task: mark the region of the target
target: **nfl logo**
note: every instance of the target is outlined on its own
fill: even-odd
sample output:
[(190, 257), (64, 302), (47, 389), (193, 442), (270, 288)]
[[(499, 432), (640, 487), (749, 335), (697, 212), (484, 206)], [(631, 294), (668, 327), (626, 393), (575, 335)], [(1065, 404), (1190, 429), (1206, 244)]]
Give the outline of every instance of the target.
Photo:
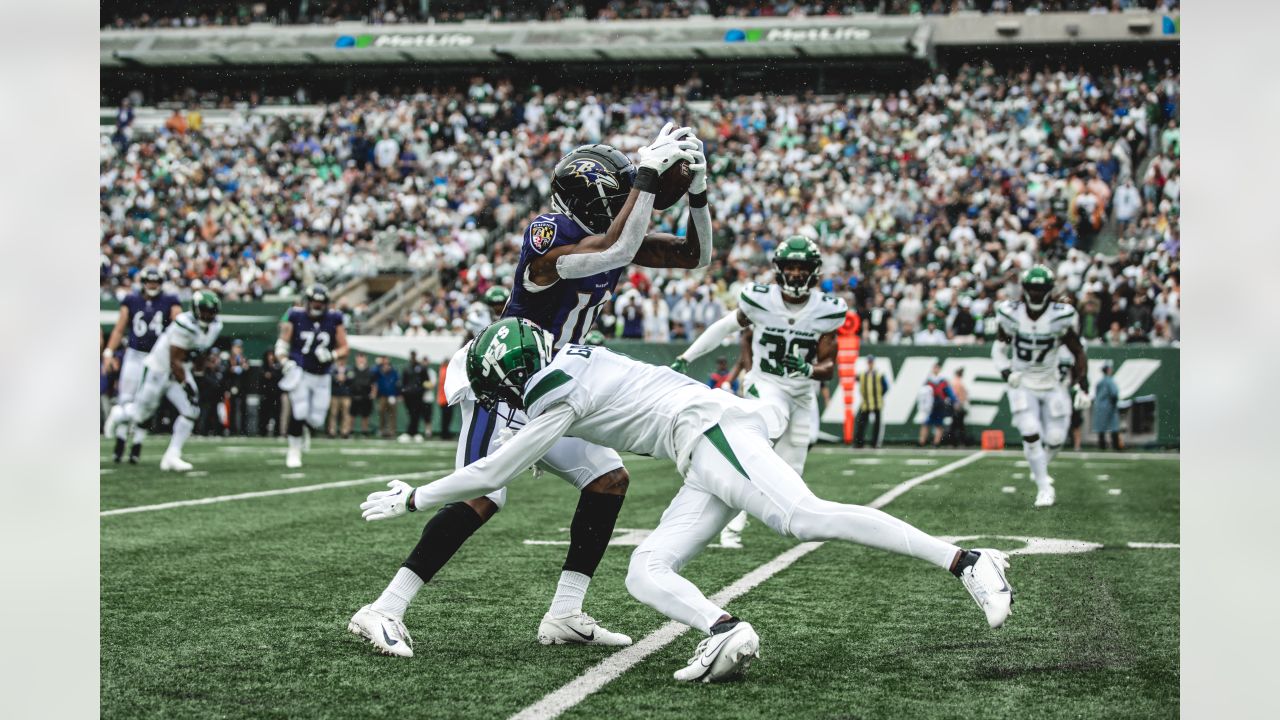
[(555, 238), (556, 232), (556, 227), (554, 223), (548, 222), (533, 222), (530, 227), (530, 241), (533, 248), (539, 253), (545, 253), (551, 246)]

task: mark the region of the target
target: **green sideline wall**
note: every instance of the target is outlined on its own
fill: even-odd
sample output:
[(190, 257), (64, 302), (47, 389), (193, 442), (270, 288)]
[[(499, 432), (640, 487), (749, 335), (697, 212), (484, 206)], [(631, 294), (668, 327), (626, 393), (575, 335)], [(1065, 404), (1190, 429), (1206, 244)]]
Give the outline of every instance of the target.
[[(928, 347), (863, 345), (860, 356), (876, 355), (878, 367), (892, 385), (886, 397), (884, 441), (888, 443), (915, 442), (919, 427), (915, 412), (916, 393), (935, 361), (943, 364), (943, 375), (950, 379), (955, 369), (963, 366), (972, 402), (967, 424), (974, 438), (987, 428), (1004, 430), (1007, 444), (1016, 443), (1017, 433), (1011, 426), (1005, 387), (990, 363), (990, 345)], [(1179, 445), (1179, 352), (1177, 348), (1127, 347), (1115, 348), (1089, 347), (1091, 381), (1097, 381), (1103, 362), (1111, 362), (1124, 399), (1154, 401), (1156, 422), (1153, 435), (1139, 440), (1139, 444), (1173, 447)], [(219, 346), (228, 347), (232, 339), (243, 339), (248, 357), (257, 360), (275, 341), (279, 316), (289, 307), (289, 303), (245, 303), (225, 302), (222, 315), (226, 324)], [(669, 364), (688, 343), (650, 343), (613, 339), (608, 346), (638, 359), (657, 364)], [(842, 434), (841, 394), (836, 380), (832, 382), (832, 403), (823, 414), (822, 431), (838, 437)], [(723, 356), (731, 363), (736, 359), (737, 347), (727, 345), (692, 364), (690, 374), (697, 379), (707, 379), (717, 358)], [(104, 331), (113, 324), (118, 304), (103, 302), (101, 308)]]

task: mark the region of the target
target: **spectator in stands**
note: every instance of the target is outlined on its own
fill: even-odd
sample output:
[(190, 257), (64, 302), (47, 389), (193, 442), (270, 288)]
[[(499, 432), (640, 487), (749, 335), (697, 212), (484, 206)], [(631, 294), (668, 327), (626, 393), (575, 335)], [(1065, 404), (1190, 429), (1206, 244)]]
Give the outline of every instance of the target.
[(709, 387), (714, 388), (724, 389), (736, 395), (738, 394), (739, 382), (729, 367), (727, 358), (723, 356), (716, 357), (716, 366), (714, 371), (710, 375), (707, 382)]
[(223, 419), (225, 412), (225, 403), (230, 399), (224, 363), (218, 351), (214, 349), (209, 352), (194, 365), (203, 369), (196, 376), (200, 410), (200, 414), (195, 431), (201, 435), (225, 435)]
[(969, 405), (969, 394), (963, 378), (964, 368), (959, 366), (955, 371), (950, 385), (954, 395), (951, 418), (952, 422), (947, 432), (948, 442), (954, 446), (966, 446), (972, 444), (972, 440), (968, 435), (966, 425), (966, 418)]
[(926, 324), (926, 328), (915, 333), (913, 340), (914, 345), (929, 346), (936, 346), (948, 344), (948, 339), (946, 333), (939, 328), (936, 320), (931, 315)]
[(932, 446), (940, 447), (945, 422), (957, 399), (955, 394), (945, 378), (941, 377), (941, 364), (935, 363), (921, 390), (921, 398), (928, 397), (928, 402), (923, 405), (927, 407), (921, 427), (918, 442), (919, 447), (925, 447), (929, 429), (933, 429)]
[(400, 442), (420, 442), (431, 437), (431, 397), (427, 394), (427, 387), (430, 383), (430, 370), (426, 364), (418, 360), (416, 351), (410, 351), (408, 361), (402, 374), (400, 387), (408, 417), (408, 426), (405, 433), (398, 437)]
[(379, 425), (379, 433), (381, 437), (389, 439), (394, 437), (397, 426), (398, 403), (400, 395), (399, 381), (400, 373), (392, 365), (389, 357), (382, 356), (377, 359), (377, 366), (373, 372), (376, 395), (378, 403)]
[(257, 418), (258, 422), (258, 435), (264, 437), (281, 435), (279, 426), (281, 392), (278, 386), (281, 375), (280, 369), (273, 351), (268, 349), (263, 356), (260, 371), (257, 377), (256, 392), (259, 398)]
[(227, 364), (227, 389), (229, 401), (228, 414), (229, 431), (231, 435), (248, 435), (249, 431), (246, 424), (247, 409), (248, 379), (251, 369), (248, 359), (244, 354), (244, 345), (241, 339), (233, 340)]
[(1120, 419), (1118, 406), (1120, 398), (1119, 389), (1112, 376), (1113, 370), (1111, 362), (1103, 364), (1103, 375), (1095, 385), (1092, 406), (1092, 426), (1098, 437), (1099, 446), (1104, 450), (1108, 448), (1107, 434), (1110, 434), (1113, 448), (1117, 451), (1124, 450), (1124, 443), (1120, 431)]
[(863, 448), (867, 430), (871, 426), (871, 443), (873, 448), (879, 448), (882, 440), (882, 429), (884, 398), (889, 388), (888, 381), (876, 366), (876, 356), (866, 355), (866, 369), (858, 379), (859, 401), (859, 410), (855, 420), (855, 447)]
[(348, 440), (351, 434), (352, 422), (351, 410), (352, 406), (352, 388), (351, 373), (345, 362), (335, 362), (330, 370), (333, 377), (331, 386), (332, 390), (327, 431), (329, 437), (341, 437)]
[(363, 353), (357, 353), (355, 360), (355, 366), (351, 374), (350, 384), (352, 401), (351, 406), (351, 415), (356, 426), (356, 431), (363, 435), (369, 435), (371, 431), (369, 423), (373, 408), (373, 399), (376, 395), (376, 377), (373, 369), (369, 367), (367, 355)]

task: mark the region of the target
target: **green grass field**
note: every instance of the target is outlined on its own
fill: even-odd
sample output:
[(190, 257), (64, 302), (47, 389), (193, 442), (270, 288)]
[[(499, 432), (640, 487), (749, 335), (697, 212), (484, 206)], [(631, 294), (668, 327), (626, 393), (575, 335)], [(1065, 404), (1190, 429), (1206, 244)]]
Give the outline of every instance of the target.
[[(734, 718), (1175, 717), (1179, 710), (1179, 549), (1130, 547), (1129, 543), (1179, 543), (1179, 462), (1176, 455), (1061, 455), (1051, 468), (1059, 489), (1056, 508), (1032, 510), (1033, 488), (1019, 453), (992, 454), (911, 489), (883, 509), (934, 534), (985, 538), (960, 544), (1023, 549), (1026, 537), (1078, 540), (1102, 546), (1072, 555), (1035, 541), (1053, 552), (1013, 556), (1009, 578), (1017, 592), (1013, 615), (1003, 630), (991, 631), (957, 580), (924, 562), (829, 542), (732, 603), (729, 610), (753, 623), (762, 638), (762, 656), (743, 681), (686, 687), (670, 680), (701, 637), (685, 633), (561, 716), (568, 718)], [(418, 538), (428, 513), (375, 524), (360, 520), (358, 505), (379, 482), (101, 517), (101, 703), (105, 717), (353, 717), (508, 718), (613, 654), (609, 648), (538, 645), (535, 635), (563, 563), (565, 546), (524, 541), (563, 541), (576, 503), (576, 491), (554, 477), (526, 475), (512, 486), (507, 508), (482, 529), (420, 594), (405, 619), (417, 643), (412, 660), (383, 657), (344, 628), (353, 611), (376, 598)], [(453, 446), (317, 440), (299, 472), (283, 468), (284, 443), (249, 440), (191, 441), (186, 457), (198, 470), (194, 477), (161, 473), (156, 466), (166, 438), (152, 440), (143, 466), (113, 465), (102, 444), (101, 507), (106, 510), (353, 480), (396, 473), (420, 473), (417, 485), (452, 468)], [(848, 450), (820, 445), (810, 456), (805, 478), (820, 496), (865, 504), (890, 488), (970, 453)], [(641, 640), (666, 620), (628, 595), (623, 581), (631, 548), (618, 542), (605, 554), (584, 608), (607, 626)], [(684, 573), (710, 595), (795, 545), (755, 521), (746, 529), (744, 550), (708, 548)], [(625, 455), (633, 479), (615, 539), (632, 539), (653, 526), (680, 483), (670, 462)]]

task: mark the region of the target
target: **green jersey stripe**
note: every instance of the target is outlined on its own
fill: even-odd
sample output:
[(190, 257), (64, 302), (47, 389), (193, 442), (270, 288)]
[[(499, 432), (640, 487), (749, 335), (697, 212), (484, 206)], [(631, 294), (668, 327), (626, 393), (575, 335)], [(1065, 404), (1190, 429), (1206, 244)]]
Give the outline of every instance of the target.
[(749, 298), (745, 292), (740, 295), (741, 301), (746, 303), (761, 310), (766, 310), (763, 306)]
[(546, 394), (571, 381), (572, 377), (559, 369), (550, 371), (539, 383), (526, 393), (525, 402), (526, 408), (531, 407)]
[(817, 319), (839, 319), (843, 320), (846, 316), (846, 312), (835, 313), (821, 316)]
[(733, 466), (743, 477), (749, 479), (749, 476), (732, 450), (719, 424), (716, 424), (703, 434), (711, 441), (713, 445)]
[(174, 324), (187, 331), (193, 334), (198, 334), (198, 331), (195, 329), (190, 327), (181, 320), (181, 318), (173, 320)]

